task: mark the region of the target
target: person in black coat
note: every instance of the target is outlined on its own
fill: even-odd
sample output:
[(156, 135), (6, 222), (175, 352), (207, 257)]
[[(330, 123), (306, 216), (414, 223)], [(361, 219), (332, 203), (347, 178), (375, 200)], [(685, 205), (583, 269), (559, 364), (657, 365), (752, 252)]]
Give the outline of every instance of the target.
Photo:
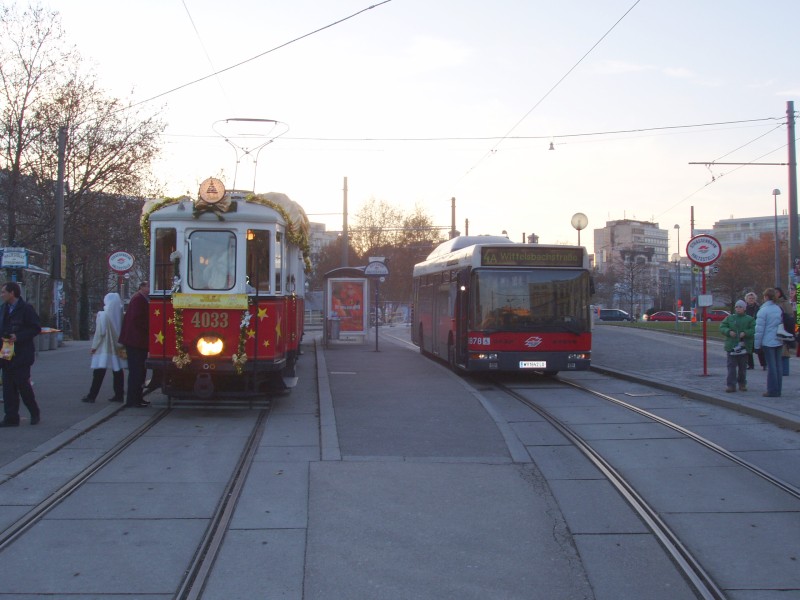
[[(753, 292), (748, 292), (744, 298), (747, 304), (744, 312), (755, 319), (761, 305), (757, 301), (757, 295)], [(755, 352), (758, 358), (762, 370), (766, 370), (766, 363), (763, 351), (760, 349)], [(754, 367), (753, 352), (748, 354), (747, 361), (747, 369), (753, 369)]]
[(30, 412), (32, 426), (40, 422), (40, 410), (36, 402), (34, 393), (30, 380), (31, 368), (35, 359), (34, 339), (41, 331), (39, 317), (33, 307), (22, 299), (20, 286), (15, 282), (9, 282), (0, 287), (0, 298), (3, 302), (0, 309), (0, 333), (3, 339), (14, 342), (14, 355), (10, 360), (0, 359), (3, 379), (3, 396), (5, 416), (0, 427), (18, 426), (20, 422), (19, 409), (20, 397)]

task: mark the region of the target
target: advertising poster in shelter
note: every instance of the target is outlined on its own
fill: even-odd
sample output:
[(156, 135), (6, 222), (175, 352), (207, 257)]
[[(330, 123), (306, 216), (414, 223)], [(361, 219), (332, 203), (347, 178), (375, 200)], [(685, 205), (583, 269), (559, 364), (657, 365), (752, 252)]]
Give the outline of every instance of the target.
[(329, 283), (330, 287), (330, 308), (329, 315), (340, 319), (340, 332), (365, 333), (366, 328), (364, 300), (366, 296), (366, 280), (360, 279), (330, 279)]

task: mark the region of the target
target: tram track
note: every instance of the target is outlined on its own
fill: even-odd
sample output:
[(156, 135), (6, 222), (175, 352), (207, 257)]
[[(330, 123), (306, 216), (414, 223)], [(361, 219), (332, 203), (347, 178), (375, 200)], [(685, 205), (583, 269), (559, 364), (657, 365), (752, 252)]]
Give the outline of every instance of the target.
[[(165, 417), (171, 410), (167, 409), (154, 413), (151, 417), (120, 440), (110, 448), (50, 493), (20, 518), (0, 532), (0, 554), (4, 551), (31, 527), (41, 520), (47, 513), (77, 490), (97, 472), (112, 461)], [(89, 433), (90, 429), (68, 440), (26, 467), (11, 476), (11, 478), (17, 477), (66, 447), (82, 435)], [(108, 421), (114, 413), (95, 426)]]
[(222, 494), (221, 499), (211, 518), (206, 532), (174, 598), (178, 600), (195, 600), (201, 598), (214, 564), (223, 544), (223, 540), (233, 516), (236, 504), (243, 491), (244, 483), (251, 466), (269, 414), (267, 410), (261, 410), (259, 415), (231, 476)]
[[(7, 551), (12, 555), (18, 543), (26, 547), (42, 543), (38, 525), (48, 528), (55, 522), (88, 522), (107, 519), (125, 522), (123, 538), (101, 552), (107, 555), (121, 552), (132, 560), (141, 559), (139, 544), (124, 541), (143, 525), (145, 533), (163, 522), (166, 535), (168, 519), (193, 520), (199, 536), (185, 536), (172, 551), (182, 566), (174, 571), (174, 581), (166, 588), (159, 586), (157, 592), (182, 600), (201, 598), (213, 572), (214, 563), (224, 548), (224, 541), (264, 432), (270, 411), (266, 409), (242, 412), (215, 411), (220, 417), (215, 419), (208, 410), (192, 417), (192, 411), (164, 408), (156, 411), (129, 413), (136, 422), (108, 424), (113, 429), (98, 434), (98, 438), (115, 437), (99, 455), (74, 473), (66, 473), (63, 480), (54, 482), (53, 488), (23, 514), (0, 531), (0, 555)], [(143, 486), (139, 489), (152, 491), (166, 475), (178, 485), (201, 482), (210, 476), (194, 475), (205, 471), (197, 465), (210, 464), (221, 450), (220, 444), (192, 444), (199, 432), (202, 437), (222, 435), (227, 437), (225, 479), (214, 476), (209, 478), (220, 485), (200, 484), (200, 489), (216, 488), (213, 498), (205, 496), (202, 503), (209, 508), (194, 511), (194, 516), (183, 516), (170, 510), (165, 514), (156, 506), (145, 508), (155, 499), (142, 497), (131, 499), (130, 506), (110, 511), (118, 516), (98, 516), (91, 503), (86, 503), (84, 497), (98, 497), (89, 488)], [(187, 462), (178, 456), (160, 466), (154, 461), (156, 468), (151, 475), (132, 474), (119, 477), (139, 461), (124, 453), (138, 442), (151, 447), (154, 440), (163, 440), (166, 448), (207, 447), (208, 455), (190, 453), (194, 460)], [(53, 466), (42, 465), (44, 457), (3, 482), (14, 486), (5, 493), (8, 498), (19, 485), (13, 482), (14, 477), (36, 479), (35, 473), (28, 473), (39, 465), (50, 471)], [(82, 573), (90, 570), (86, 562), (77, 557), (73, 569)], [(75, 452), (65, 444), (47, 454), (59, 463), (58, 451)], [(154, 594), (147, 581), (141, 589), (133, 589), (126, 593)], [(119, 495), (108, 488), (109, 494), (103, 493), (103, 502), (115, 502)], [(119, 473), (110, 477), (106, 470), (97, 482), (92, 479), (107, 467)], [(62, 583), (61, 593), (69, 595), (69, 584)], [(103, 590), (110, 595), (121, 593), (116, 588)], [(66, 505), (67, 500), (70, 508), (53, 512), (58, 507)], [(216, 473), (223, 473), (218, 463)], [(175, 471), (182, 466), (186, 473)], [(147, 514), (139, 515), (140, 510), (146, 510)], [(84, 444), (95, 445), (96, 440)]]
[[(536, 386), (528, 386), (522, 391), (494, 379), (492, 384), (502, 393), (527, 407), (552, 426), (599, 471), (646, 525), (700, 598), (707, 600), (720, 600), (727, 597), (725, 576), (704, 565), (705, 557), (700, 558), (690, 542), (683, 541), (683, 532), (675, 530), (669, 523), (672, 512), (679, 512), (674, 509), (666, 510), (659, 503), (659, 498), (653, 496), (652, 485), (646, 486), (644, 493), (637, 490), (639, 484), (624, 473), (625, 466), (616, 465), (613, 457), (609, 458), (596, 448), (596, 441), (589, 440), (571, 425), (568, 418), (560, 417), (532, 397), (544, 390)], [(581, 384), (554, 377), (552, 382), (567, 389), (590, 395), (610, 405), (630, 412), (641, 418), (666, 428), (678, 435), (678, 439), (689, 440), (699, 447), (709, 451), (731, 465), (753, 475), (789, 498), (788, 502), (797, 502), (800, 498), (800, 489), (730, 451), (683, 426), (627, 402)], [(693, 510), (700, 514), (701, 509), (688, 507), (682, 509), (689, 515)], [(624, 428), (624, 418), (617, 421)], [(586, 423), (575, 423), (579, 428)]]

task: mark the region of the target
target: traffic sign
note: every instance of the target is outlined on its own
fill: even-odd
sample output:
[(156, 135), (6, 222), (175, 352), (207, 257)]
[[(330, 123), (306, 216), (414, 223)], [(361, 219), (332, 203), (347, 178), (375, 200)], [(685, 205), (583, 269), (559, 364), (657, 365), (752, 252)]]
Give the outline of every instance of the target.
[(687, 244), (686, 253), (689, 259), (695, 264), (701, 266), (707, 266), (712, 264), (720, 257), (722, 249), (720, 243), (717, 239), (710, 235), (703, 234), (691, 238)]
[(108, 259), (108, 263), (111, 269), (117, 273), (123, 274), (128, 271), (133, 267), (134, 261), (134, 257), (126, 251), (118, 251), (111, 254)]

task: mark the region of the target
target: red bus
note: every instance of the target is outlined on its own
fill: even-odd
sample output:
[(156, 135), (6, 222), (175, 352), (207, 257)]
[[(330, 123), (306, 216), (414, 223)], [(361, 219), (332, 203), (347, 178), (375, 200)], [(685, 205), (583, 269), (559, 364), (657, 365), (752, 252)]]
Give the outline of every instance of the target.
[(205, 180), (199, 199), (168, 199), (145, 207), (141, 225), (150, 249), (151, 282), (148, 368), (161, 373), (162, 391), (169, 397), (215, 398), (256, 396), (295, 385), (295, 365), (303, 332), (305, 275), (307, 269), (309, 224), (303, 209), (283, 194), (226, 191), (219, 180)]
[(412, 340), (424, 354), (446, 360), (455, 371), (472, 372), (490, 372), (535, 371), (550, 375), (560, 371), (587, 370), (590, 365), (592, 333), (591, 298), (593, 287), (587, 252), (584, 247), (518, 244), (500, 236), (458, 236), (440, 245), (422, 262), (414, 266), (413, 289)]

